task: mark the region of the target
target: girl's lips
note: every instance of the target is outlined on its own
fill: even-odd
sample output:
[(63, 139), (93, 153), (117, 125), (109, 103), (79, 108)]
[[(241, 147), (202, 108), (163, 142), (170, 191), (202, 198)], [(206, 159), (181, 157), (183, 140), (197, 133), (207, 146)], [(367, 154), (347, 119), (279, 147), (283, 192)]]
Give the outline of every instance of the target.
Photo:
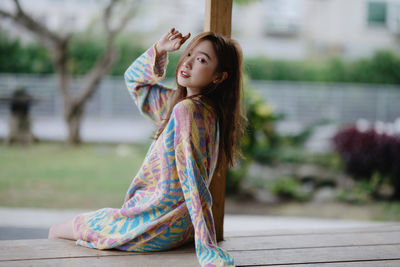
[(183, 71), (180, 71), (180, 76), (184, 78), (189, 78), (190, 76), (187, 72)]

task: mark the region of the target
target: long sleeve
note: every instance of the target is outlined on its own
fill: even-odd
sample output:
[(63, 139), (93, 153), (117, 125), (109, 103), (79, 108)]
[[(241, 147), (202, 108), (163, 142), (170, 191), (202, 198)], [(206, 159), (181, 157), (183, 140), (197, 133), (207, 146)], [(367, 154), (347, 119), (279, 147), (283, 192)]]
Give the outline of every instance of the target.
[(209, 267), (214, 266), (234, 266), (233, 259), (231, 255), (226, 251), (218, 247), (215, 235), (215, 229), (211, 210), (212, 202), (211, 196), (208, 185), (210, 179), (208, 169), (206, 150), (206, 130), (204, 126), (204, 119), (201, 114), (196, 111), (195, 104), (190, 100), (184, 100), (177, 104), (174, 108), (168, 127), (174, 134), (174, 145), (177, 171), (186, 203), (194, 229), (195, 237), (196, 254), (201, 265)]
[(162, 119), (164, 119), (168, 104), (168, 100), (174, 91), (163, 86), (157, 83), (165, 77), (165, 71), (168, 61), (168, 57), (166, 53), (158, 59), (156, 63), (156, 52), (155, 45), (154, 45), (132, 63), (130, 67), (126, 71), (124, 77), (129, 92), (142, 114), (150, 118), (155, 123), (159, 125)]

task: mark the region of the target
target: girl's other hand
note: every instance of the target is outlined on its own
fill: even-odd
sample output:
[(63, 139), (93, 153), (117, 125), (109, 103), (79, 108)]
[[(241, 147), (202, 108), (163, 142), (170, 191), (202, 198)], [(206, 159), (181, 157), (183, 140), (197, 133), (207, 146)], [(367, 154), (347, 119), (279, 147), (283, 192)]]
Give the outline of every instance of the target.
[(178, 31), (173, 28), (172, 29), (161, 37), (156, 46), (157, 51), (160, 55), (166, 52), (171, 52), (179, 50), (183, 43), (190, 37), (190, 33), (184, 36)]

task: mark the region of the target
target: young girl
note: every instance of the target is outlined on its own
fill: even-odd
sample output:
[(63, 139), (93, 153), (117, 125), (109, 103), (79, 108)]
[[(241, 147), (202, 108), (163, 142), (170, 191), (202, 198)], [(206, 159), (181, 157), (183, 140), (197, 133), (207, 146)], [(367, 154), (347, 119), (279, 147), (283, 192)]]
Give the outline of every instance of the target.
[(176, 72), (177, 91), (169, 89), (157, 83), (164, 77), (168, 58), (166, 53), (178, 50), (191, 34), (184, 36), (175, 29), (171, 29), (161, 39), (134, 62), (125, 73), (125, 79), (130, 93), (142, 114), (148, 117), (158, 125), (158, 131), (142, 166), (130, 185), (121, 209), (106, 208), (93, 212), (79, 215), (71, 220), (54, 226), (50, 229), (49, 238), (66, 238), (76, 240), (79, 245), (100, 249), (115, 249), (129, 251), (159, 251), (174, 248), (195, 239), (196, 253), (201, 266), (234, 266), (233, 258), (228, 252), (217, 246), (214, 224), (211, 210), (212, 202), (211, 195), (208, 188), (217, 163), (233, 164), (238, 151), (238, 142), (243, 130), (241, 74), (241, 49), (235, 41), (213, 33), (202, 33), (195, 37), (186, 48), (179, 61)]

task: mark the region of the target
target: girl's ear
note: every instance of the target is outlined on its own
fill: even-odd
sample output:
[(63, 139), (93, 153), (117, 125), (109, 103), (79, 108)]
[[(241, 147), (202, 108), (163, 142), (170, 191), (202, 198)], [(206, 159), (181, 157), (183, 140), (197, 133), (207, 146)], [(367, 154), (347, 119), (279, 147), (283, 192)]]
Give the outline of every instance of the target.
[(228, 78), (228, 73), (226, 72), (221, 72), (223, 73), (219, 76), (221, 77), (219, 77), (212, 82), (216, 83), (214, 84), (221, 83)]

